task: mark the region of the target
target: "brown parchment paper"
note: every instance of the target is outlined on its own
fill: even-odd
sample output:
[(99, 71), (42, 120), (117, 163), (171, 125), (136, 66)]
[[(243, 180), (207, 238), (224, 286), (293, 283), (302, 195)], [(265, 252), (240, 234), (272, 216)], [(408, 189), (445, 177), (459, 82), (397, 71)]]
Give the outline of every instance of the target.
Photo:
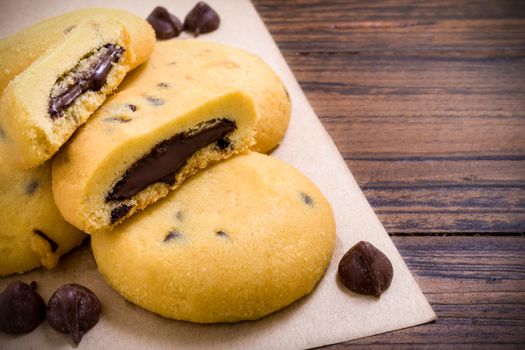
[[(57, 287), (65, 283), (75, 282), (86, 285), (97, 294), (103, 305), (103, 312), (100, 322), (83, 337), (78, 349), (145, 349), (180, 348), (195, 349), (205, 348), (226, 349), (288, 349), (316, 347), (412, 326), (434, 320), (436, 316), (414, 280), (395, 247), (355, 181), (338, 151), (316, 116), (270, 35), (251, 3), (247, 0), (206, 0), (220, 14), (222, 21), (220, 29), (214, 33), (202, 35), (203, 39), (216, 41), (243, 48), (259, 55), (274, 68), (284, 81), (292, 99), (293, 107), (291, 123), (282, 145), (274, 151), (273, 155), (297, 167), (318, 185), (333, 206), (337, 227), (337, 242), (329, 268), (313, 293), (288, 307), (261, 320), (234, 324), (203, 325), (169, 320), (146, 311), (126, 301), (109, 287), (98, 272), (89, 247), (85, 245), (65, 256), (57, 268), (51, 271), (40, 269), (25, 274), (0, 279), (0, 290), (13, 280), (36, 281), (40, 284), (38, 290), (46, 301)], [(12, 1), (0, 0), (0, 37), (4, 37), (43, 19), (83, 7), (114, 7), (126, 9), (145, 18), (156, 5), (163, 5), (182, 19), (197, 0), (157, 1), (145, 0), (133, 1), (99, 0), (92, 1), (22, 0)], [(337, 265), (344, 252), (359, 240), (369, 240), (391, 258), (394, 268), (394, 276), (391, 286), (378, 300), (372, 297), (358, 295), (345, 289), (336, 279)], [(52, 330), (45, 321), (33, 333), (16, 337), (0, 333), (0, 349), (67, 349), (73, 345), (68, 337)]]

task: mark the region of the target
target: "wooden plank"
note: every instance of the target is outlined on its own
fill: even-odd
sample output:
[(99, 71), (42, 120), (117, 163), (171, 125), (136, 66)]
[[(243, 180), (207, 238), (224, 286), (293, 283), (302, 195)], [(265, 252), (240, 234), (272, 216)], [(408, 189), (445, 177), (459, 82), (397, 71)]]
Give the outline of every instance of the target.
[(415, 57), (409, 56), (391, 57), (327, 55), (312, 54), (287, 57), (315, 109), (386, 228), (391, 234), (429, 232), (427, 233), (488, 232), (502, 233), (525, 232), (525, 191), (525, 98), (517, 98), (525, 95), (525, 56), (512, 58), (462, 57)]
[(442, 349), (457, 348), (518, 348), (525, 343), (525, 267), (525, 239), (520, 237), (435, 237), (393, 237), (394, 242), (439, 317), (434, 323), (362, 339), (329, 347), (329, 349), (363, 348), (382, 349), (418, 349), (429, 347)]
[(469, 60), (413, 59), (409, 57), (387, 58), (309, 55), (305, 56), (286, 56), (312, 104), (343, 155), (358, 158), (373, 154), (377, 156), (402, 154), (407, 155), (466, 155), (471, 154), (494, 155), (525, 155), (525, 55), (519, 59)]
[(396, 51), (441, 50), (464, 51), (476, 49), (522, 49), (525, 41), (525, 20), (522, 15), (525, 11), (525, 3), (518, 1), (462, 1), (460, 6), (453, 0), (435, 2), (407, 1), (372, 2), (354, 1), (322, 1), (280, 2), (255, 0), (256, 7), (282, 50), (299, 52), (328, 51), (333, 52)]

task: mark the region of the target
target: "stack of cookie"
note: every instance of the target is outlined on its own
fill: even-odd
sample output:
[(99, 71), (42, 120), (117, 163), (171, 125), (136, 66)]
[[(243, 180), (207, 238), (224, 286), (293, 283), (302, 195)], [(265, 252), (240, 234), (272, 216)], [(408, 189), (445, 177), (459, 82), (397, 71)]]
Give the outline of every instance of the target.
[[(41, 265), (51, 268), (58, 262), (58, 257), (79, 244), (88, 233), (97, 265), (109, 284), (130, 301), (165, 317), (196, 322), (231, 322), (257, 319), (289, 304), (312, 291), (328, 265), (335, 242), (335, 225), (330, 205), (316, 186), (296, 169), (266, 154), (278, 145), (286, 132), (292, 105), (282, 81), (260, 58), (239, 49), (195, 39), (155, 42), (155, 36), (148, 24), (139, 18), (118, 10), (84, 10), (46, 21), (0, 42), (1, 71), (12, 73), (2, 77), (3, 91), (0, 108), (0, 218), (7, 223), (0, 231), (0, 254), (3, 258), (0, 275), (23, 272)], [(33, 52), (31, 46), (36, 34), (48, 38)], [(14, 52), (13, 45), (23, 48)]]

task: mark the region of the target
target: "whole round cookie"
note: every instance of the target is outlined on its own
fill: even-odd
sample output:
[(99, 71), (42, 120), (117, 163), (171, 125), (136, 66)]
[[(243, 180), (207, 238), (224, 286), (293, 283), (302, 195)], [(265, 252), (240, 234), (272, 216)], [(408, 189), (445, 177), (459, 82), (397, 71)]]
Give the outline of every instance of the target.
[(257, 118), (254, 128), (255, 132), (255, 143), (250, 149), (264, 154), (279, 145), (286, 132), (289, 123), (291, 112), (291, 102), (284, 84), (276, 73), (259, 57), (242, 49), (203, 40), (188, 39), (186, 40), (170, 40), (158, 42), (148, 61), (135, 72), (129, 74), (122, 84), (120, 89), (134, 88), (148, 85), (153, 81), (172, 81), (178, 84), (184, 84), (207, 87), (219, 86), (225, 89), (240, 89), (253, 99), (256, 108)]
[(201, 323), (232, 322), (257, 319), (282, 308), (312, 291), (328, 265), (335, 242), (335, 225), (331, 207), (318, 188), (295, 168), (272, 157), (256, 153), (247, 153), (216, 164), (194, 176), (163, 200), (132, 218), (109, 233), (98, 233), (92, 236), (92, 248), (99, 269), (111, 286), (130, 301), (165, 317)]
[(1, 224), (0, 229), (0, 276), (27, 271), (42, 265), (50, 269), (57, 264), (59, 257), (81, 243), (86, 235), (69, 224), (65, 222), (54, 203), (51, 187), (51, 171), (49, 162), (38, 168), (26, 171), (13, 169), (10, 165), (0, 158), (0, 220)]

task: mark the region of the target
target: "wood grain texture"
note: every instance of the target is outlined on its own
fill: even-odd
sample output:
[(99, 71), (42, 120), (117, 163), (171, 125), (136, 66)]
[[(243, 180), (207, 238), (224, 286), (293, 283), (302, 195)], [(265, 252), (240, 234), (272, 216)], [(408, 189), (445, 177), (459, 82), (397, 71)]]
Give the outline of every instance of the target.
[(438, 315), (438, 319), (434, 323), (379, 335), (329, 347), (329, 349), (364, 348), (386, 348), (419, 349), (428, 347), (442, 349), (467, 349), (522, 348), (525, 343), (525, 267), (525, 239), (520, 237), (434, 237), (394, 237), (393, 240), (429, 301)]
[(430, 324), (336, 345), (328, 348), (417, 349), (427, 348), (450, 349), (523, 349), (525, 345), (525, 2), (509, 0), (452, 0), (432, 1), (398, 0), (383, 1), (313, 0), (280, 1), (274, 0), (255, 0), (255, 5), (295, 74), (313, 107), (338, 147), (355, 177), (438, 315), (438, 320)]
[(502, 233), (525, 232), (525, 1), (386, 1), (380, 2), (344, 1), (306, 1), (282, 2), (266, 0), (255, 3), (315, 110), (333, 139), (364, 192), (390, 234), (413, 232), (452, 233)]

